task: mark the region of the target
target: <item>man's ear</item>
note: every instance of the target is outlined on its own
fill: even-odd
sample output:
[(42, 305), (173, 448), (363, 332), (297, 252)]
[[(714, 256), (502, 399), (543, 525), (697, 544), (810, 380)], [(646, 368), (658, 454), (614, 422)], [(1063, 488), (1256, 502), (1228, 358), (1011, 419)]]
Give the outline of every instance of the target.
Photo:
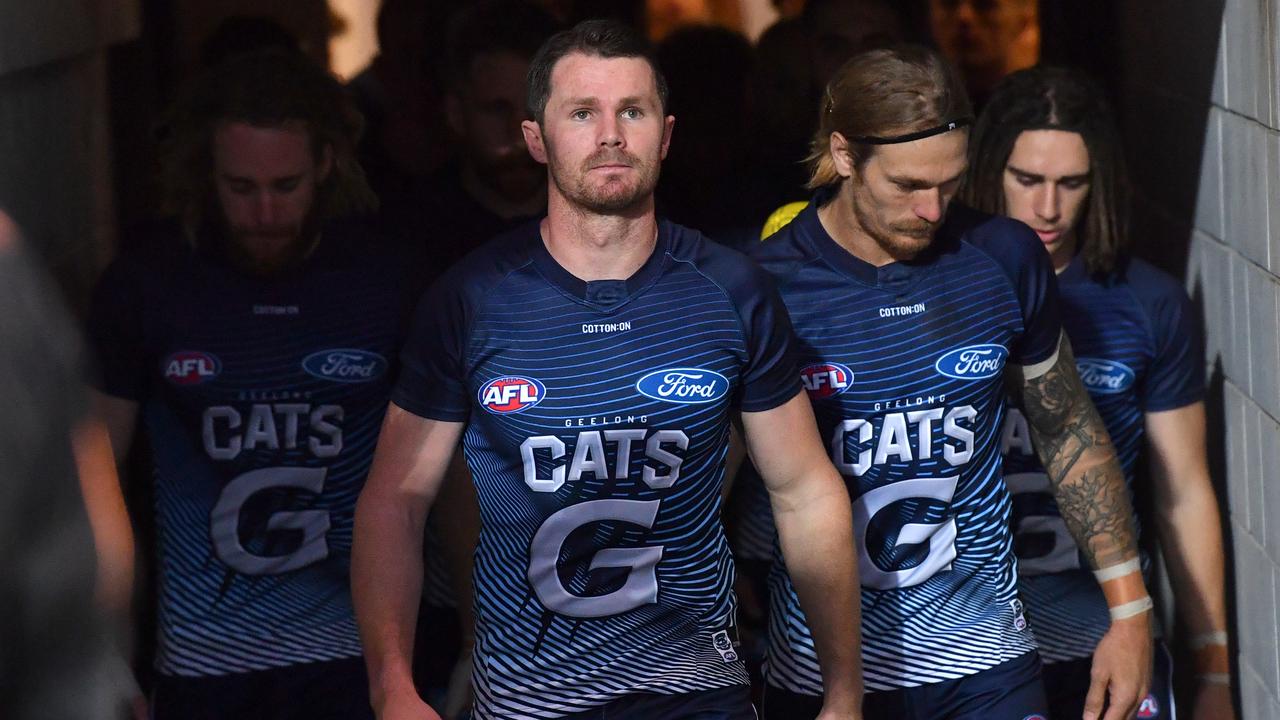
[(673, 115), (669, 115), (664, 118), (664, 125), (662, 142), (661, 147), (661, 158), (666, 159), (669, 150), (675, 119)]
[(532, 158), (538, 162), (543, 164), (547, 164), (547, 153), (542, 134), (542, 130), (538, 122), (534, 120), (526, 120), (521, 122), (521, 127), (527, 149)]
[(840, 132), (832, 132), (829, 139), (829, 151), (834, 169), (843, 178), (852, 177), (856, 172), (855, 164), (848, 140)]

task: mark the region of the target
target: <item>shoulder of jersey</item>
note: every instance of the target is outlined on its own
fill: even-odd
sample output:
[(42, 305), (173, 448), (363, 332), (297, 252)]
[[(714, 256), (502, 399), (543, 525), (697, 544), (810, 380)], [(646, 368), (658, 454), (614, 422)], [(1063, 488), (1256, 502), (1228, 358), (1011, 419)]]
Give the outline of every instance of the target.
[(1186, 297), (1187, 293), (1183, 284), (1172, 275), (1143, 260), (1136, 258), (1130, 258), (1125, 265), (1123, 275), (1123, 281), (1132, 287), (1139, 294), (1163, 298), (1180, 300)]
[(470, 252), (450, 268), (445, 269), (439, 280), (440, 284), (449, 284), (470, 289), (482, 289), (500, 281), (512, 271), (529, 263), (532, 259), (531, 248), (539, 236), (539, 220), (533, 220), (496, 236)]

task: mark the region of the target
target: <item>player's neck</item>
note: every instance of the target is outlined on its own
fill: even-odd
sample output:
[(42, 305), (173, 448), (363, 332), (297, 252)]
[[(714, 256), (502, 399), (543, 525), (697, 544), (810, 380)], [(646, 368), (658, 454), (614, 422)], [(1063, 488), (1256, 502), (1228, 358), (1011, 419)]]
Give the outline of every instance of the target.
[(542, 239), (548, 251), (559, 264), (574, 276), (585, 281), (628, 278), (641, 268), (652, 254), (656, 244), (657, 226), (652, 195), (634, 208), (618, 214), (596, 214), (569, 202), (559, 193), (549, 191), (548, 214), (541, 224)]

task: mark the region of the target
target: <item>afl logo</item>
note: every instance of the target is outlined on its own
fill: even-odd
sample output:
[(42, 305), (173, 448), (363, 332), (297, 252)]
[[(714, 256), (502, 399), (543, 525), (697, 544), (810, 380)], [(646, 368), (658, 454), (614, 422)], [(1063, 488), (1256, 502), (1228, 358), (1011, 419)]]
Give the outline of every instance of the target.
[(1094, 358), (1080, 357), (1076, 359), (1078, 372), (1081, 380), (1089, 392), (1103, 394), (1116, 394), (1124, 392), (1133, 386), (1136, 379), (1136, 373), (1126, 365), (1120, 362)]
[(947, 352), (938, 358), (935, 364), (935, 369), (944, 376), (962, 380), (973, 380), (993, 378), (1002, 372), (1008, 352), (1004, 346), (993, 344), (983, 344), (970, 346)]
[(175, 385), (182, 386), (197, 385), (215, 378), (221, 372), (221, 363), (216, 357), (208, 353), (196, 351), (179, 351), (170, 355), (163, 363), (163, 373), (166, 380)]
[(345, 383), (361, 383), (373, 381), (382, 376), (387, 366), (387, 362), (382, 356), (372, 352), (356, 349), (340, 349), (325, 350), (313, 353), (303, 359), (302, 366), (307, 373), (319, 379)]
[(729, 381), (722, 375), (714, 371), (694, 368), (669, 368), (651, 372), (641, 377), (636, 384), (636, 389), (644, 396), (661, 401), (684, 404), (696, 404), (712, 402), (727, 395), (729, 388)]
[(1142, 702), (1135, 717), (1146, 719), (1160, 717), (1160, 707), (1154, 695), (1148, 694)]
[(494, 379), (482, 386), (478, 396), (480, 404), (488, 411), (500, 414), (518, 413), (536, 405), (545, 398), (545, 387), (539, 381), (528, 378), (510, 376)]
[(847, 366), (837, 363), (815, 363), (805, 367), (800, 371), (802, 383), (810, 398), (817, 400), (829, 398), (842, 394), (852, 385), (853, 373)]

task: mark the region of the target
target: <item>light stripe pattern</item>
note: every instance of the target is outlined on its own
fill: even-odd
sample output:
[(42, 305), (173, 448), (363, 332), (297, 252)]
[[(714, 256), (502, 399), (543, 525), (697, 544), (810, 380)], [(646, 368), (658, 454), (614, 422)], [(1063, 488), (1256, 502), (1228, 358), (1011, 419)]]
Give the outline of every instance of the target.
[[(794, 324), (802, 354), (800, 366), (828, 371), (806, 379), (820, 429), (854, 499), (855, 535), (861, 554), (864, 680), (868, 691), (890, 690), (967, 677), (1035, 649), (1016, 592), (1016, 574), (1009, 529), (1010, 499), (1001, 477), (999, 444), (1004, 408), (1003, 370), (1010, 364), (1032, 364), (1052, 355), (1060, 333), (1047, 258), (1025, 227), (954, 208), (932, 247), (916, 262), (873, 267), (853, 257), (830, 238), (812, 207), (752, 253), (776, 279)], [(798, 693), (820, 695), (822, 685), (811, 635), (781, 559), (771, 575), (771, 611), (766, 679), (770, 684)], [(852, 380), (841, 388), (829, 369), (838, 365), (851, 370)]]

